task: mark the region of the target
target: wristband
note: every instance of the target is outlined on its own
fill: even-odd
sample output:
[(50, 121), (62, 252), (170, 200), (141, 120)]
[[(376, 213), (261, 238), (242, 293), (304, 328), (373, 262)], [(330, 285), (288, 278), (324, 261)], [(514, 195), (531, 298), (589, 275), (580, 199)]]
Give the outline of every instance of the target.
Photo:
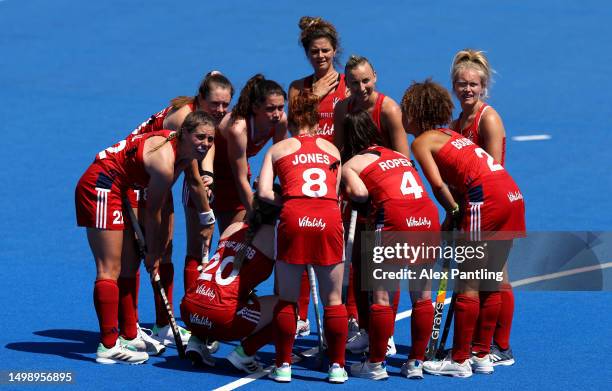
[(204, 226), (208, 226), (213, 224), (217, 221), (216, 220), (213, 210), (211, 210), (207, 212), (203, 212), (199, 213), (199, 216), (200, 224)]

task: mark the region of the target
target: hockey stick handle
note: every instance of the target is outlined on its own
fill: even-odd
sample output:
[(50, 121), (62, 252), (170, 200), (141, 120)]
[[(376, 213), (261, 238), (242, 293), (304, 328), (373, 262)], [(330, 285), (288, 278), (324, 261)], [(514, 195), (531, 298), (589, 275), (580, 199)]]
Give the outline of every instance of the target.
[(355, 235), (357, 219), (357, 210), (351, 210), (349, 227), (348, 236), (345, 251), (345, 255), (343, 275), (342, 288), (342, 300), (345, 304), (347, 299), (348, 293), (348, 289), (350, 273), (350, 269), (352, 261), (352, 257)]
[(312, 265), (307, 265), (309, 282), (312, 295), (315, 312), (317, 329), (318, 336), (319, 352), (322, 353), (323, 349), (323, 336), (322, 334), (323, 330), (320, 311), (319, 306), (319, 300), (316, 280), (316, 276)]
[(446, 342), (449, 334), (450, 328), (454, 313), (456, 296), (456, 293), (453, 293), (450, 305), (447, 314), (443, 331), (438, 348), (436, 352), (436, 359), (442, 359), (444, 355)]

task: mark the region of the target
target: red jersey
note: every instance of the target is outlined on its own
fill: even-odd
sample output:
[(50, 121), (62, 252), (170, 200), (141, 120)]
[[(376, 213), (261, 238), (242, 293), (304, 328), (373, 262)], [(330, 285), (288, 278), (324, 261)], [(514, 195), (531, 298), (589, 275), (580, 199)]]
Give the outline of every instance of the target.
[[(115, 183), (121, 188), (129, 186), (136, 187), (147, 187), (149, 180), (149, 175), (145, 170), (143, 158), (143, 151), (145, 142), (148, 138), (156, 136), (168, 137), (173, 131), (168, 130), (163, 130), (139, 135), (131, 136), (98, 153), (93, 163), (101, 166), (104, 170), (110, 174), (110, 180)], [(176, 138), (170, 142), (176, 155)]]
[[(382, 108), (383, 102), (385, 98), (385, 95), (379, 92), (373, 109), (370, 114), (374, 123), (378, 129), (381, 135), (386, 146), (391, 146), (389, 137), (388, 132), (383, 131), (381, 120), (382, 112)], [(353, 106), (351, 101), (349, 100), (348, 106), (347, 108), (348, 112), (353, 112)]]
[(274, 163), (274, 168), (279, 178), (282, 189), (283, 201), (295, 198), (316, 198), (320, 200), (332, 200), (336, 203), (338, 198), (336, 191), (337, 179), (337, 172), (340, 163), (338, 159), (319, 148), (316, 143), (317, 137), (305, 135), (297, 137), (301, 144), (300, 148), (295, 152), (282, 157)]
[[(320, 100), (318, 107), (319, 117), (319, 121), (317, 135), (333, 143), (334, 131), (334, 108), (338, 102), (346, 98), (346, 87), (344, 74), (339, 74), (339, 82), (335, 90), (330, 92)], [(308, 76), (304, 81), (304, 88), (311, 90), (313, 83), (313, 76)]]
[(273, 260), (267, 257), (263, 253), (253, 246), (248, 246), (242, 266), (239, 271), (234, 271), (234, 257), (243, 246), (247, 227), (245, 227), (230, 236), (220, 240), (216, 252), (199, 276), (196, 285), (187, 292), (185, 300), (197, 302), (204, 307), (225, 307), (230, 311), (241, 303), (248, 301), (250, 293), (262, 282), (266, 280), (272, 272), (274, 264)]
[[(131, 132), (129, 136), (138, 135), (162, 130), (164, 129), (163, 124), (165, 119), (169, 113), (173, 111), (174, 107), (172, 106), (168, 106), (162, 110), (152, 116), (141, 124), (135, 129)], [(187, 104), (191, 111), (195, 110), (195, 100), (191, 103)]]
[[(483, 140), (480, 133), (479, 126), (482, 115), (490, 106), (484, 102), (477, 112), (472, 123), (470, 123), (467, 127), (463, 129), (459, 129), (459, 128), (463, 114), (462, 112), (456, 122), (454, 127), (452, 130), (471, 140), (474, 143), (479, 146), (483, 146)], [(502, 162), (501, 160), (502, 167), (505, 163), (505, 158), (506, 140), (504, 136), (502, 147)]]

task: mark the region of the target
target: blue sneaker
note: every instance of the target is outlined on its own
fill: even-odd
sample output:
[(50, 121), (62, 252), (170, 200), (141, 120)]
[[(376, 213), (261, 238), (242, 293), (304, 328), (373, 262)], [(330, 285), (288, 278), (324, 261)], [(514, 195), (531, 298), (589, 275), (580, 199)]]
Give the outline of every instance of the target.
[(490, 354), (491, 361), (493, 366), (509, 366), (514, 365), (515, 361), (511, 347), (503, 351), (499, 346), (494, 343), (491, 347)]

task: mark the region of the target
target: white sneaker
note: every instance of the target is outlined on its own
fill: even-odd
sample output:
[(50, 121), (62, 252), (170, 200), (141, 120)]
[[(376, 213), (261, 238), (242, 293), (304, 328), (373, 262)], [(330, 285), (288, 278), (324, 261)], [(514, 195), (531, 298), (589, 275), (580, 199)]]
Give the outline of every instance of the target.
[(357, 335), (359, 332), (359, 325), (356, 319), (351, 317), (348, 321), (348, 331), (347, 342)]
[(395, 355), (397, 352), (396, 346), (395, 345), (393, 336), (391, 336), (388, 341), (386, 353), (386, 357), (389, 357)]
[(401, 374), (409, 379), (423, 379), (423, 362), (415, 359), (411, 359), (402, 365), (401, 370)]
[(296, 336), (305, 337), (309, 335), (310, 335), (310, 324), (308, 319), (304, 320), (300, 319), (298, 319), (297, 323), (296, 332)]
[(331, 383), (343, 383), (347, 381), (348, 379), (348, 375), (344, 367), (341, 367), (338, 363), (334, 363), (329, 367), (327, 380)]
[(231, 351), (227, 358), (234, 367), (249, 374), (260, 371), (263, 369), (260, 363), (256, 361), (256, 356), (248, 356), (241, 345), (239, 345), (232, 351)]
[(207, 347), (206, 343), (202, 341), (192, 334), (188, 342), (185, 352), (186, 356), (191, 360), (194, 366), (207, 366), (214, 367), (216, 362), (215, 358), (211, 354)]
[(386, 367), (384, 362), (374, 363), (370, 363), (369, 360), (365, 360), (354, 364), (350, 367), (351, 371), (351, 375), (357, 377), (375, 380), (380, 380), (389, 378)]
[(207, 348), (211, 354), (212, 354), (216, 353), (219, 349), (220, 348), (220, 344), (219, 341), (212, 340), (208, 339), (206, 344)]
[(288, 363), (283, 363), (281, 367), (276, 367), (276, 365), (268, 375), (268, 377), (278, 382), (290, 382), (291, 380), (291, 365)]
[(98, 346), (96, 354), (96, 362), (102, 364), (113, 364), (117, 363), (130, 364), (141, 364), (148, 360), (149, 356), (146, 352), (138, 352), (134, 347), (123, 344), (120, 338), (118, 338), (114, 346), (110, 348), (106, 348), (101, 342)]
[(367, 332), (362, 328), (353, 338), (348, 340), (346, 346), (346, 350), (348, 350), (354, 354), (360, 354), (367, 351), (369, 346), (369, 336)]
[(474, 355), (470, 358), (470, 362), (473, 373), (484, 374), (491, 374), (495, 371), (489, 354), (488, 354), (481, 358)]
[[(152, 338), (156, 340), (162, 344), (166, 346), (175, 346), (175, 342), (172, 330), (169, 324), (160, 328), (155, 324), (152, 330)], [(184, 347), (188, 342), (192, 332), (178, 325), (179, 333)]]
[(468, 359), (461, 363), (453, 361), (450, 354), (441, 361), (427, 361), (423, 363), (423, 370), (427, 373), (435, 375), (447, 375), (455, 377), (472, 377), (472, 368)]
[(151, 330), (147, 329), (143, 329), (137, 324), (137, 335), (134, 339), (130, 340), (120, 336), (121, 342), (126, 345), (134, 347), (138, 352), (146, 352), (150, 356), (157, 356), (165, 351), (165, 346), (156, 340), (155, 340), (149, 336), (146, 331), (151, 332)]

